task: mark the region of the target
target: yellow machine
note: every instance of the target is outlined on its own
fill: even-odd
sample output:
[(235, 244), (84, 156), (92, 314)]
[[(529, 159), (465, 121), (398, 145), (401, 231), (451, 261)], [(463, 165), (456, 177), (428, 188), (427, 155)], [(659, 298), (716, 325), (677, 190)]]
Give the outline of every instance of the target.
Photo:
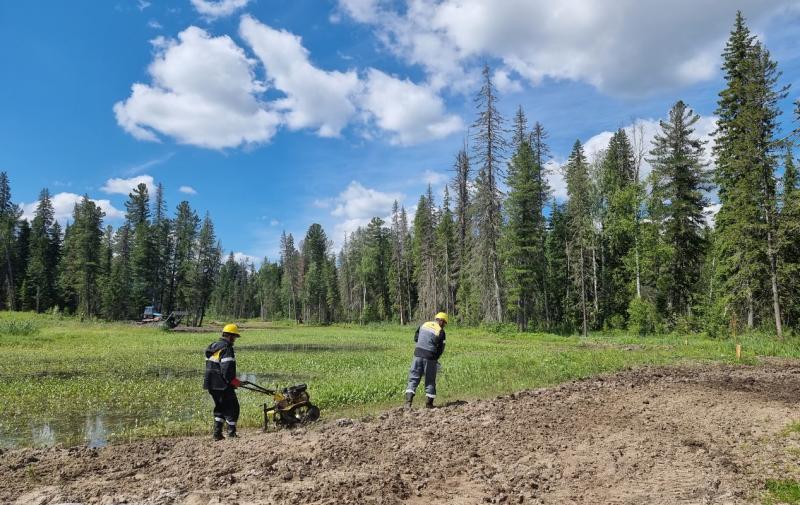
[(239, 387), (272, 396), (273, 404), (265, 403), (263, 407), (264, 411), (264, 421), (263, 428), (266, 432), (270, 426), (281, 427), (292, 427), (299, 424), (304, 424), (316, 421), (320, 416), (320, 409), (311, 403), (306, 384), (300, 384), (284, 388), (280, 391), (268, 389), (250, 382), (243, 381)]

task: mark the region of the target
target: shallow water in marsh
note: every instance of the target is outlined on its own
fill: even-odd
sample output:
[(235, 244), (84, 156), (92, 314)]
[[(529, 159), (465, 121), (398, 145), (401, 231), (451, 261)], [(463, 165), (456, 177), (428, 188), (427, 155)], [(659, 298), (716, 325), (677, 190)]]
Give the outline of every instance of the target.
[[(111, 442), (122, 442), (130, 440), (124, 434), (141, 427), (157, 424), (164, 419), (164, 413), (159, 410), (141, 411), (134, 414), (104, 410), (98, 405), (99, 411), (82, 415), (73, 414), (48, 418), (37, 418), (34, 410), (27, 418), (18, 417), (0, 420), (0, 447), (5, 449), (26, 447), (81, 446), (92, 448), (104, 447)], [(202, 380), (202, 372), (160, 368), (152, 373), (163, 379), (197, 376), (199, 384)], [(241, 380), (256, 383), (266, 380), (285, 379), (284, 375), (241, 373)], [(177, 420), (190, 420), (196, 412), (187, 409), (185, 413), (177, 415)], [(176, 413), (171, 413), (169, 421), (176, 421)]]

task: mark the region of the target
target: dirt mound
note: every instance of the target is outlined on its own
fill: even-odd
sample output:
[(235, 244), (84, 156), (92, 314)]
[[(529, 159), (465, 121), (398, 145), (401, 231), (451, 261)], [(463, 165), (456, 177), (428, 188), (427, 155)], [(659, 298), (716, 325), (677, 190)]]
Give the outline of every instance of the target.
[(395, 409), (368, 420), (337, 420), (311, 429), (266, 434), (245, 431), (240, 439), (212, 443), (209, 437), (151, 440), (99, 449), (80, 448), (9, 451), (2, 455), (0, 502), (21, 504), (102, 503), (214, 505), (219, 504), (360, 504), (501, 503), (594, 504), (757, 503), (766, 478), (799, 478), (800, 438), (784, 433), (788, 422), (799, 419), (800, 363), (771, 363), (761, 367), (691, 367), (646, 369), (579, 381), (548, 389), (528, 391), (483, 401), (463, 402), (430, 411)]

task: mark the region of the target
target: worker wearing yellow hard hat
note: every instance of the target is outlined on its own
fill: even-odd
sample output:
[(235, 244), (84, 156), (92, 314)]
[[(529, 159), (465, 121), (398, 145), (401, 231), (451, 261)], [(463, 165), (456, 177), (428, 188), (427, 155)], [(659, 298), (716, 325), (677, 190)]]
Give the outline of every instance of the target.
[(416, 344), (409, 374), (408, 384), (405, 393), (405, 406), (410, 409), (418, 386), (424, 376), (425, 381), (426, 408), (433, 408), (433, 403), (436, 396), (436, 377), (440, 366), (438, 361), (445, 349), (445, 333), (444, 329), (448, 322), (448, 315), (442, 311), (435, 315), (434, 321), (426, 322), (418, 327), (415, 333), (414, 340)]
[(241, 382), (236, 375), (236, 363), (234, 349), (234, 341), (241, 336), (237, 324), (228, 324), (223, 327), (222, 335), (219, 340), (209, 345), (205, 352), (206, 366), (203, 387), (208, 390), (214, 402), (214, 420), (213, 439), (222, 440), (223, 421), (228, 425), (228, 438), (236, 437), (236, 424), (238, 420), (240, 408), (235, 390)]

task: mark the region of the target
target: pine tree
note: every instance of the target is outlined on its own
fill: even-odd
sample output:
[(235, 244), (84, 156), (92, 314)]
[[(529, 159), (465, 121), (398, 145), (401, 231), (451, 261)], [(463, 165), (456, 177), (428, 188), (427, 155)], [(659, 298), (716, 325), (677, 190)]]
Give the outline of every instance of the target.
[(566, 166), (566, 175), (567, 191), (569, 199), (567, 206), (567, 221), (568, 225), (567, 252), (572, 283), (574, 288), (573, 299), (569, 300), (571, 312), (577, 313), (580, 328), (583, 336), (587, 336), (591, 317), (592, 290), (590, 285), (591, 281), (591, 269), (594, 227), (592, 221), (591, 182), (589, 176), (588, 166), (581, 142), (576, 140)]
[(488, 64), (483, 68), (483, 85), (475, 100), (478, 108), (478, 117), (473, 125), (474, 131), (474, 148), (475, 158), (480, 166), (475, 183), (477, 189), (474, 202), (476, 233), (475, 247), (472, 252), (472, 262), (484, 321), (503, 322), (503, 282), (500, 262), (499, 249), (502, 221), (500, 184), (502, 180), (501, 165), (503, 154), (507, 144), (504, 138), (503, 119), (496, 107), (497, 95), (491, 79)]
[(666, 266), (657, 284), (666, 304), (665, 309), (668, 315), (689, 316), (698, 297), (705, 252), (705, 223), (704, 208), (709, 204), (704, 192), (709, 190), (708, 175), (704, 172), (703, 151), (703, 142), (693, 136), (693, 127), (701, 117), (679, 100), (671, 109), (668, 121), (660, 121), (661, 132), (655, 136), (651, 153), (653, 170), (651, 176), (652, 198), (660, 210), (657, 223), (660, 229), (659, 235), (666, 246), (667, 254), (665, 260)]

